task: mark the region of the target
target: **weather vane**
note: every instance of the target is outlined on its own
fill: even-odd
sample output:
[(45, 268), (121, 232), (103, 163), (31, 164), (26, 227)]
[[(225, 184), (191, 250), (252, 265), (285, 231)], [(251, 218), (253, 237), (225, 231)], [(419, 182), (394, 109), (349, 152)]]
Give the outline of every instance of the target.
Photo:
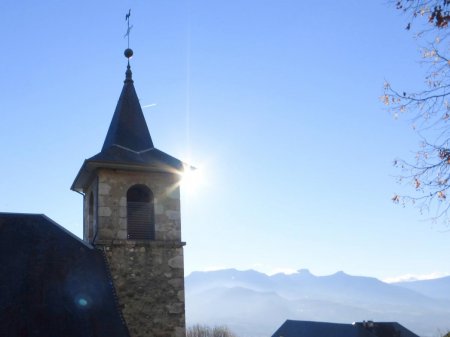
[(124, 34), (124, 38), (127, 37), (128, 41), (128, 49), (130, 45), (130, 32), (133, 27), (133, 25), (130, 26), (130, 20), (131, 10), (130, 8), (128, 12), (125, 17), (125, 18), (127, 22), (127, 30), (125, 36)]
[(127, 30), (125, 36), (124, 34), (124, 38), (127, 37), (128, 41), (128, 46), (124, 53), (125, 56), (128, 60), (128, 68), (129, 66), (129, 59), (133, 56), (133, 52), (131, 48), (130, 50), (130, 32), (133, 27), (132, 24), (130, 27), (130, 20), (131, 10), (130, 8), (128, 12), (125, 17), (125, 18), (127, 22)]

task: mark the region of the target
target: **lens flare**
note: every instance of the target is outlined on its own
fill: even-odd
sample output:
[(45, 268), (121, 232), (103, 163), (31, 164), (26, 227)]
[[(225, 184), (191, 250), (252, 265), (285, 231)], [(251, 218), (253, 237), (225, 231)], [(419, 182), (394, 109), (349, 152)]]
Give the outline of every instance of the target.
[(204, 176), (203, 171), (199, 168), (195, 168), (197, 169), (186, 169), (183, 173), (181, 178), (180, 185), (183, 191), (190, 193), (196, 192), (201, 186), (204, 182)]

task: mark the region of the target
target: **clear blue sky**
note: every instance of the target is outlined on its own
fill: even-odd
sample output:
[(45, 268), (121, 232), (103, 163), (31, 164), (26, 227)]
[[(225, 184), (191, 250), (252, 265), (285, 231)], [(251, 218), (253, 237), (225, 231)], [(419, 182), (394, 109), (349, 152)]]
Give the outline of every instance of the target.
[(422, 86), (418, 47), (410, 32), (405, 31), (406, 19), (384, 1), (331, 1), (309, 2), (294, 0), (66, 1), (1, 0), (0, 4), (2, 41), (0, 89), (0, 144), (2, 159), (0, 170), (0, 211), (44, 213), (76, 234), (81, 235), (82, 197), (69, 188), (84, 159), (96, 154), (101, 148), (123, 83), (126, 61), (122, 52), (126, 48), (124, 15), (132, 7), (131, 47), (135, 50), (132, 67), (135, 84), (142, 105), (156, 105), (143, 109), (156, 147), (198, 167), (204, 175), (204, 183), (194, 192), (183, 191), (182, 219), (186, 271), (231, 267), (268, 272), (306, 268), (319, 275), (330, 274), (340, 270), (353, 274), (384, 278), (412, 274), (449, 273), (450, 233), (438, 225), (433, 225), (415, 209), (396, 206), (390, 200), (394, 192), (408, 190), (396, 184), (392, 162), (396, 157), (411, 158), (419, 140), (406, 119), (394, 120), (380, 103), (385, 78), (400, 88), (408, 90)]

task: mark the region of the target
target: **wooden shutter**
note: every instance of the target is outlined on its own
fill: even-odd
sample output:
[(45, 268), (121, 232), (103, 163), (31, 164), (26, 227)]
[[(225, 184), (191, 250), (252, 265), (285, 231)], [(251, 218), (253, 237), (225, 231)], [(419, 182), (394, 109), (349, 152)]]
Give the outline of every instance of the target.
[(153, 204), (149, 202), (127, 202), (128, 232), (128, 239), (154, 239), (153, 220)]
[(135, 185), (129, 189), (127, 193), (127, 235), (128, 239), (133, 239), (138, 240), (142, 239), (153, 240), (155, 236), (154, 210), (153, 195), (150, 189), (144, 185)]

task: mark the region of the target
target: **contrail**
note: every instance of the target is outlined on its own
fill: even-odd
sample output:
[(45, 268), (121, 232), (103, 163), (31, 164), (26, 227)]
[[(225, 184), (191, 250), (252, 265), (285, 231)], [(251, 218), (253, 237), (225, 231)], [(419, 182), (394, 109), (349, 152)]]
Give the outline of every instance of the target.
[(146, 108), (155, 106), (158, 104), (155, 103), (151, 103), (153, 104), (150, 104), (142, 106), (142, 108)]

